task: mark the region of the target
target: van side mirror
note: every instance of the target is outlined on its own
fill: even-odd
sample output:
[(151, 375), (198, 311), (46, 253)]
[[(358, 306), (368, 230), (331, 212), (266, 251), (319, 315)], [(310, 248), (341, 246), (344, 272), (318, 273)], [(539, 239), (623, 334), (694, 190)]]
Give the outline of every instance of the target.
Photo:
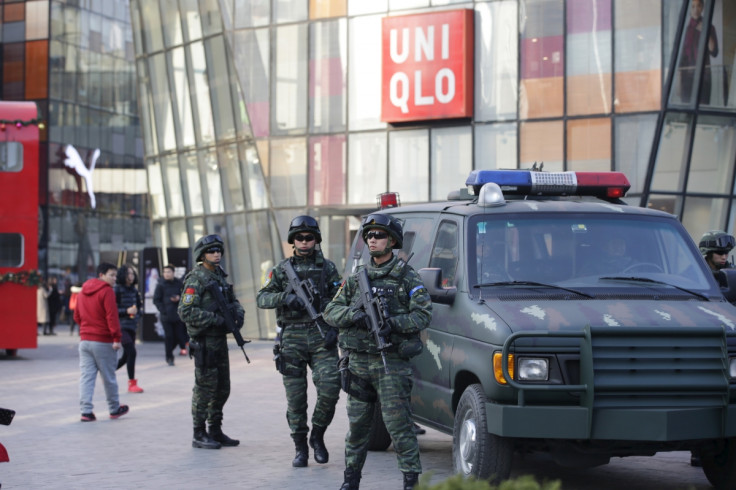
[(715, 273), (714, 275), (721, 289), (721, 291), (726, 300), (731, 303), (736, 303), (736, 269), (722, 269)]
[[(423, 268), (418, 270), (418, 273), (428, 291), (432, 301), (437, 303), (451, 305), (453, 304), (457, 291), (457, 287), (442, 288), (442, 270), (439, 268)], [(736, 281), (736, 276), (734, 280)]]

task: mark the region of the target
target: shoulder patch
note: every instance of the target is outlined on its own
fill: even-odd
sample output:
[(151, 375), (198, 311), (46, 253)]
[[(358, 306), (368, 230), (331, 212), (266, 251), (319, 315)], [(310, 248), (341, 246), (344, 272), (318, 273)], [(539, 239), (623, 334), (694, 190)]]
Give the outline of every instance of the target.
[(186, 288), (182, 297), (182, 302), (187, 305), (192, 304), (194, 298), (195, 292), (196, 292), (194, 288), (188, 287), (190, 288)]
[(263, 286), (267, 286), (271, 281), (273, 278), (273, 270), (272, 268), (266, 276), (264, 281)]
[(343, 280), (339, 288), (333, 298), (334, 299), (338, 297), (342, 292), (344, 286), (346, 282), (347, 281)]

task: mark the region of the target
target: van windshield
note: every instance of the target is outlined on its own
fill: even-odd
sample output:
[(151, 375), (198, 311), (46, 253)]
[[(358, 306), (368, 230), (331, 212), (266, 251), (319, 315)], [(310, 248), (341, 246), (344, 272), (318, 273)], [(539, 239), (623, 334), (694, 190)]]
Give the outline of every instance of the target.
[(622, 219), (614, 216), (566, 215), (545, 214), (544, 217), (524, 215), (509, 217), (478, 216), (471, 219), (468, 240), (468, 265), (469, 285), (514, 281), (529, 281), (573, 287), (612, 288), (612, 282), (603, 278), (618, 277), (644, 278), (695, 291), (710, 291), (714, 284), (705, 263), (690, 238), (676, 220), (627, 215)]

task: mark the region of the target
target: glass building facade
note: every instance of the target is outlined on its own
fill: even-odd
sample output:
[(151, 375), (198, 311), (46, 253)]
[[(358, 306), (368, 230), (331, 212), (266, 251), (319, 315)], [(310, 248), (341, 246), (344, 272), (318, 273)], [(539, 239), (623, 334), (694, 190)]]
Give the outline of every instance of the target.
[(94, 276), (98, 261), (119, 256), (121, 251), (141, 249), (151, 244), (147, 183), (143, 159), (143, 149), (139, 126), (135, 68), (129, 5), (127, 1), (87, 0), (29, 0), (2, 2), (2, 100), (34, 100), (46, 127), (40, 133), (39, 187), (28, 192), (39, 192), (39, 269), (73, 283)]
[[(627, 200), (631, 205), (655, 207), (678, 215), (696, 241), (709, 228), (734, 232), (734, 169), (736, 165), (736, 3), (725, 0), (505, 0), (483, 1), (423, 0), (130, 0), (141, 121), (154, 244), (160, 247), (187, 247), (203, 234), (219, 233), (227, 240), (226, 267), (247, 310), (246, 336), (269, 337), (274, 325), (273, 314), (255, 308), (255, 295), (271, 265), (292, 252), (285, 239), (290, 219), (301, 213), (319, 217), (325, 254), (341, 266), (362, 214), (376, 208), (377, 193), (399, 191), (402, 204), (444, 199), (449, 191), (460, 188), (472, 169), (526, 168), (543, 161), (544, 170), (623, 170), (633, 184)], [(451, 10), (472, 9), (474, 21), (474, 114), (471, 118), (390, 124), (381, 121), (382, 17)]]

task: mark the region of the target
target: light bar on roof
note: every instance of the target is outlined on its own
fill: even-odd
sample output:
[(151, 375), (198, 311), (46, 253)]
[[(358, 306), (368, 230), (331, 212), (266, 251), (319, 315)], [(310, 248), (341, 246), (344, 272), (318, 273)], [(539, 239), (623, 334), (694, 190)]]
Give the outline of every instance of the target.
[(624, 174), (620, 172), (547, 172), (523, 170), (473, 170), (466, 181), (466, 185), (471, 186), (477, 196), (482, 186), (487, 183), (496, 183), (505, 195), (560, 196), (568, 195), (593, 196), (610, 199), (623, 197), (630, 187), (630, 183)]

